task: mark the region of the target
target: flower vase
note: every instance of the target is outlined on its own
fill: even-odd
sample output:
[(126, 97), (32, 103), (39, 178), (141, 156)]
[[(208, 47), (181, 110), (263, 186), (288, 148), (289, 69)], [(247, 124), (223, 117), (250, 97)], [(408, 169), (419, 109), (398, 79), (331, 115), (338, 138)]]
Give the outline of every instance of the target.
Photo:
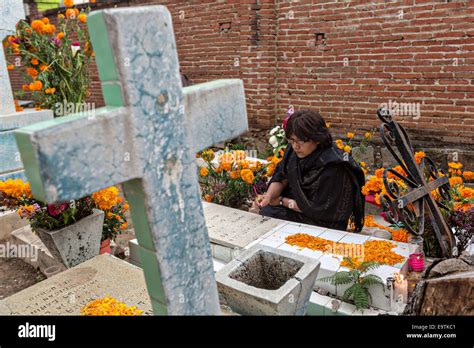
[(68, 268), (73, 267), (98, 255), (102, 233), (104, 217), (104, 212), (100, 210), (94, 209), (92, 214), (72, 224), (57, 230), (51, 231), (40, 228), (35, 228), (35, 232), (56, 259), (63, 263)]
[(106, 239), (101, 242), (100, 247), (99, 255), (108, 253), (109, 255), (111, 252), (110, 243), (110, 239)]

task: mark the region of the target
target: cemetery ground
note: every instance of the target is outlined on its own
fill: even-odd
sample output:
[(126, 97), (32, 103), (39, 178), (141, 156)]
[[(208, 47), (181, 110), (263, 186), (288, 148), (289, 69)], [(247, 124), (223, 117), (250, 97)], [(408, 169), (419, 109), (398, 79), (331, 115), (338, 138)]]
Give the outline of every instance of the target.
[[(135, 7), (94, 11), (75, 7), (73, 1), (64, 1), (67, 8), (58, 19), (61, 33), (47, 18), (16, 23), (24, 17), (20, 1), (7, 0), (0, 18), (0, 27), (16, 32), (6, 38), (8, 53), (28, 58), (29, 78), (26, 87), (42, 110), (16, 108), (8, 79), (2, 73), (3, 101), (0, 111), (0, 168), (0, 315), (142, 316), (159, 315), (280, 315), (343, 316), (474, 315), (473, 291), (474, 275), (473, 256), (474, 177), (469, 156), (453, 151), (434, 151), (434, 162), (429, 150), (411, 143), (411, 127), (404, 128), (390, 109), (375, 107), (373, 117), (380, 125), (345, 131), (333, 130), (334, 150), (344, 158), (352, 157), (366, 179), (360, 193), (365, 203), (365, 220), (361, 232), (350, 223), (346, 231), (261, 216), (258, 203), (289, 148), (284, 126), (295, 111), (291, 106), (271, 130), (247, 132), (249, 128), (244, 85), (241, 79), (217, 80), (186, 87), (182, 85), (171, 13), (163, 6)], [(97, 110), (61, 115), (51, 107), (57, 100), (56, 88), (66, 95), (67, 83), (53, 83), (70, 79), (71, 75), (59, 76), (64, 69), (53, 57), (60, 53), (80, 63), (68, 95), (73, 105), (83, 103), (85, 97), (75, 92), (88, 89), (87, 66), (96, 60), (106, 106)], [(32, 59), (28, 40), (33, 35), (42, 55)], [(69, 27), (79, 32), (80, 42), (69, 45)], [(332, 132), (333, 126), (328, 122), (320, 127)]]

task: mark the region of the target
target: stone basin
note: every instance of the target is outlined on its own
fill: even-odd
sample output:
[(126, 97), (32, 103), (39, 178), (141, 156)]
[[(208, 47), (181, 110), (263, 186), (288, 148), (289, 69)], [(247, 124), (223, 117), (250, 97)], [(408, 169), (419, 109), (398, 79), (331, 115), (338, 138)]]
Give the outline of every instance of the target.
[(216, 273), (216, 279), (220, 296), (235, 312), (244, 315), (304, 315), (309, 301), (320, 265), (318, 261), (283, 250), (261, 245), (257, 245), (242, 253)]

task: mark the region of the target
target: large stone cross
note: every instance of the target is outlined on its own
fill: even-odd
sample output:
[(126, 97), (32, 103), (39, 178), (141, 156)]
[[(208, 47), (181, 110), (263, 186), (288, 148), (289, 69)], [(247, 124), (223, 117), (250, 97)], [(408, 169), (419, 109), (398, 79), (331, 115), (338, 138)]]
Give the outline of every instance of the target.
[[(0, 0), (0, 44), (5, 37), (14, 33), (17, 22), (25, 17), (24, 6), (22, 0)], [(0, 116), (3, 115), (14, 113), (15, 111), (12, 92), (8, 73), (6, 63), (5, 54), (2, 46), (0, 49)]]
[(140, 247), (140, 254), (149, 293), (155, 314), (219, 314), (220, 310), (209, 241), (200, 197), (195, 160), (196, 152), (215, 143), (237, 136), (248, 129), (243, 82), (236, 79), (214, 81), (182, 89), (175, 41), (170, 13), (164, 5), (97, 11), (88, 16), (88, 25), (99, 71), (106, 107), (95, 111), (95, 115), (73, 115), (23, 128), (15, 132), (28, 179), (37, 198), (50, 202), (64, 201), (85, 196), (100, 189), (123, 182), (126, 197), (130, 204), (133, 222)]

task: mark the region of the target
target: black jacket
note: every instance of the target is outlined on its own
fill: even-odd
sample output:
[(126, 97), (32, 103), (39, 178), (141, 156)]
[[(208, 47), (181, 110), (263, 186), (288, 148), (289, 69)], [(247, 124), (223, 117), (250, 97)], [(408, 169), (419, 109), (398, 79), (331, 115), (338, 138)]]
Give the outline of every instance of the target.
[(360, 188), (365, 184), (365, 177), (363, 171), (353, 158), (335, 146), (324, 148), (318, 148), (311, 154), (303, 159), (299, 159), (290, 145), (287, 145), (283, 160), (279, 163), (270, 182), (280, 182), (286, 179), (290, 182), (282, 195), (295, 199), (307, 222), (305, 223), (342, 230), (346, 230), (350, 218), (355, 226), (355, 231), (361, 231), (364, 223), (364, 212), (365, 200)]

